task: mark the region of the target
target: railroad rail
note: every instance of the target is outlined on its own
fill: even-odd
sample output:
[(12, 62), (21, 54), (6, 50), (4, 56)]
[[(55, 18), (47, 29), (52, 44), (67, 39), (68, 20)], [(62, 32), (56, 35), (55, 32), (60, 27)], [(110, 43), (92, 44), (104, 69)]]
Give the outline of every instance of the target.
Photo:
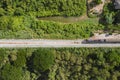
[(120, 47), (120, 43), (101, 43), (103, 44), (99, 43), (93, 43), (95, 44), (89, 43), (83, 43), (84, 40), (78, 39), (80, 40), (54, 40), (40, 39), (31, 39), (21, 40), (23, 39), (19, 40), (21, 39), (15, 39), (17, 40), (13, 39), (5, 40), (6, 39), (2, 40), (4, 39), (0, 40), (0, 48), (21, 48), (30, 47), (30, 48), (34, 47), (32, 48), (37, 47), (52, 47), (56, 48), (65, 47)]

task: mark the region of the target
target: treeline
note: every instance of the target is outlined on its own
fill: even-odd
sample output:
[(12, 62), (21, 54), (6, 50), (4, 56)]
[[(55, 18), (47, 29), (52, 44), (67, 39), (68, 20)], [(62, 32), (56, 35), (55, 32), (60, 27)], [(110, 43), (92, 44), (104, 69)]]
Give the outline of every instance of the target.
[(31, 48), (27, 48), (25, 49), (0, 49), (0, 80), (119, 80), (120, 78), (120, 68), (119, 70), (120, 64), (120, 48), (60, 48), (56, 49), (50, 48), (39, 48), (35, 49)]
[(37, 17), (48, 16), (80, 16), (86, 12), (86, 0), (68, 0), (70, 1), (66, 0), (1, 0), (0, 3), (0, 16), (8, 15), (17, 16), (28, 14), (29, 15), (33, 15)]
[[(53, 51), (49, 49), (37, 49), (39, 50), (31, 49), (8, 49), (10, 50), (4, 49), (0, 49), (1, 53), (0, 54), (0, 80), (37, 80), (37, 78), (42, 77), (44, 76), (42, 76), (44, 71), (47, 71), (47, 73), (49, 72), (47, 70), (54, 64), (54, 61), (55, 57)], [(48, 75), (46, 74), (44, 74), (44, 75)]]
[(82, 21), (81, 22), (68, 24), (60, 23), (56, 22), (48, 21), (37, 20), (36, 18), (27, 16), (18, 16), (14, 17), (6, 16), (2, 16), (4, 17), (0, 17), (0, 38), (18, 38), (25, 39), (34, 38), (38, 38), (55, 39), (72, 39), (83, 38), (87, 38), (93, 35), (94, 31), (104, 29), (104, 26), (101, 25), (96, 22), (95, 24), (96, 18), (95, 20), (91, 19)]

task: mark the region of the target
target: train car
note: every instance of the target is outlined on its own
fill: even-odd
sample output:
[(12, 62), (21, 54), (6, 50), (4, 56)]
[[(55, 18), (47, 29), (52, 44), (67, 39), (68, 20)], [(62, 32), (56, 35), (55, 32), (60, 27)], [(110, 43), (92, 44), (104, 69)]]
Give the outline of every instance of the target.
[(94, 39), (96, 40), (92, 39), (87, 39), (82, 42), (83, 43), (87, 43), (85, 44), (89, 43), (91, 44), (98, 43), (120, 43), (120, 39)]
[(105, 42), (108, 43), (120, 43), (120, 39), (106, 39)]

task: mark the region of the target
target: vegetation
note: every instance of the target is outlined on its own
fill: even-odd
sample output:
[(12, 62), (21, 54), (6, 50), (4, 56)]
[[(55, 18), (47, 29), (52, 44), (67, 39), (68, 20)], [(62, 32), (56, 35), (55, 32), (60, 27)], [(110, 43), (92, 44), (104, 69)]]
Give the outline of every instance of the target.
[(53, 64), (54, 62), (54, 55), (52, 51), (47, 49), (40, 49), (36, 50), (33, 54), (32, 61), (31, 61), (32, 63), (32, 67), (37, 71), (42, 72), (49, 69)]
[[(0, 68), (0, 80), (14, 80), (12, 79), (21, 80), (63, 80), (119, 80), (120, 78), (120, 71), (119, 67), (120, 63), (120, 48), (63, 48), (51, 49), (39, 48), (35, 49), (28, 48), (24, 49), (0, 49), (1, 54), (0, 57), (0, 61), (2, 58), (2, 62), (1, 60), (0, 64), (2, 64)], [(20, 53), (21, 55), (21, 56), (19, 55)], [(30, 64), (33, 63), (35, 64)], [(24, 52), (24, 56), (23, 54)]]
[[(27, 48), (23, 49), (0, 49), (0, 80), (120, 80), (120, 48), (59, 48), (55, 49), (37, 48), (38, 49), (32, 48)], [(81, 16), (87, 12), (86, 0), (1, 0), (0, 3), (0, 38), (2, 39), (6, 38), (7, 39), (13, 38), (22, 39), (31, 39), (35, 38), (52, 39), (70, 39), (87, 38), (93, 35), (94, 31), (107, 29), (105, 30), (115, 31), (120, 29), (120, 10), (115, 10), (114, 7), (113, 3), (109, 3), (104, 6), (103, 17), (102, 15), (103, 20), (105, 20), (103, 25), (99, 23), (98, 19), (90, 19), (81, 21), (77, 23), (72, 23), (68, 24), (50, 21), (47, 21), (39, 20), (40, 17), (57, 16), (62, 16), (66, 17), (73, 16)], [(95, 1), (92, 1), (96, 4), (90, 3), (94, 5), (93, 6), (97, 5), (101, 3), (101, 0), (94, 0)]]
[[(64, 0), (39, 0), (41, 1), (35, 0), (8, 0), (1, 0), (0, 3), (0, 38), (4, 38), (8, 39), (12, 38), (23, 39), (44, 38), (49, 39), (70, 39), (87, 38), (93, 35), (94, 31), (101, 30), (108, 30), (112, 31), (119, 30), (120, 25), (117, 25), (120, 23), (119, 20), (120, 22), (118, 15), (119, 17), (120, 10), (115, 10), (113, 5), (112, 3), (106, 4), (104, 8), (103, 19), (105, 20), (104, 23), (105, 23), (103, 27), (102, 23), (101, 25), (98, 20), (94, 19), (93, 20), (91, 19), (85, 20), (77, 23), (73, 23), (67, 24), (56, 22), (57, 23), (50, 21), (45, 21), (39, 20), (39, 17), (58, 16), (80, 16), (86, 13), (86, 1), (84, 0), (68, 0), (70, 1)], [(101, 3), (101, 0), (96, 0), (92, 2), (94, 2), (97, 4)]]
[(13, 79), (18, 80), (22, 80), (22, 78), (24, 74), (22, 70), (22, 68), (11, 66), (13, 65), (7, 64), (3, 67), (3, 68), (0, 73), (1, 76), (0, 77), (1, 80), (15, 80)]
[(117, 30), (117, 32), (120, 28), (120, 27), (119, 23), (120, 25), (119, 18), (120, 10), (115, 10), (114, 5), (111, 1), (110, 3), (108, 3), (104, 6), (103, 19), (105, 19), (105, 22), (104, 23), (106, 27), (107, 25), (106, 29), (112, 31), (110, 30), (115, 31)]
[(102, 0), (95, 0), (93, 1), (97, 4), (101, 4), (102, 2)]
[(77, 23), (65, 24), (56, 22), (48, 21), (37, 20), (33, 17), (25, 16), (16, 17), (2, 16), (4, 17), (0, 17), (0, 23), (2, 27), (1, 26), (0, 33), (0, 38), (20, 38), (24, 39), (28, 38), (26, 39), (35, 38), (45, 38), (49, 39), (47, 38), (56, 39), (73, 39), (82, 38), (86, 38), (90, 37), (93, 33), (94, 31), (103, 29), (105, 27), (103, 26), (96, 22), (96, 23), (94, 22), (98, 19), (91, 19), (82, 21)]
[(86, 1), (84, 0), (68, 0), (70, 1), (64, 0), (38, 0), (40, 1), (36, 0), (13, 0), (15, 1), (11, 0), (10, 1), (6, 0), (1, 0), (0, 3), (1, 7), (0, 5), (0, 16), (8, 15), (13, 16), (13, 15), (15, 16), (19, 16), (27, 14), (29, 15), (33, 15), (37, 17), (48, 16), (80, 16), (86, 12)]
[(11, 60), (11, 62), (14, 66), (19, 67), (25, 67), (26, 65), (26, 51), (24, 50), (19, 50), (19, 52), (17, 52), (16, 56), (17, 56), (15, 60), (14, 57), (15, 59), (15, 54), (14, 54), (10, 56)]

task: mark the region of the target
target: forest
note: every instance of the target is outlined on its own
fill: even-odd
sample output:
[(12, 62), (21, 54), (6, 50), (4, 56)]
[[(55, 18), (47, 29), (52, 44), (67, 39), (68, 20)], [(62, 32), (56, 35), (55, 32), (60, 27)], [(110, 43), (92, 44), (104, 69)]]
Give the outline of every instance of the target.
[(17, 49), (19, 48), (3, 49), (1, 47), (0, 52), (0, 80), (119, 80), (120, 78), (120, 48), (55, 48), (31, 48)]
[(68, 0), (70, 1), (66, 0), (1, 0), (0, 3), (0, 16), (8, 15), (9, 16), (16, 16), (27, 15), (25, 14), (29, 15), (33, 15), (37, 17), (52, 16), (80, 16), (84, 14), (85, 12), (86, 14), (86, 1), (84, 0)]

